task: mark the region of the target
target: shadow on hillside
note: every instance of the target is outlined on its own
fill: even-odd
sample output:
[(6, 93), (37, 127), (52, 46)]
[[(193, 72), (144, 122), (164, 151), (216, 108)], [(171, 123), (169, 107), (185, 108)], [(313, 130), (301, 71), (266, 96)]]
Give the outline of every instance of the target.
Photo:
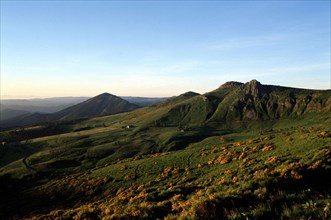
[(27, 207), (22, 205), (26, 202), (24, 197), (22, 197), (23, 193), (23, 188), (28, 186), (26, 181), (25, 181), (13, 178), (9, 175), (2, 175), (4, 176), (0, 176), (0, 219), (5, 219), (14, 218), (15, 215), (20, 215), (18, 214), (24, 213), (24, 209)]
[(0, 167), (6, 166), (6, 165), (11, 163), (17, 160), (27, 157), (35, 152), (33, 149), (28, 147), (27, 145), (16, 142), (17, 143), (10, 143), (5, 145), (1, 147), (0, 152)]
[(223, 135), (231, 133), (231, 131), (225, 130), (219, 130), (207, 127), (200, 127), (202, 128), (197, 128), (193, 129), (190, 131), (185, 131), (179, 135), (171, 137), (167, 140), (165, 141), (163, 145), (166, 146), (164, 151), (171, 151), (180, 150), (186, 148), (189, 144), (202, 141), (203, 140), (210, 137), (215, 136)]
[(32, 216), (36, 213), (41, 214), (45, 214), (55, 209), (67, 209), (91, 201), (100, 196), (104, 186), (107, 182), (113, 180), (111, 177), (107, 178), (97, 178), (91, 177), (82, 173), (77, 173), (69, 171), (65, 171), (57, 170), (64, 167), (81, 165), (77, 161), (71, 161), (61, 160), (50, 164), (52, 169), (48, 169), (41, 171), (36, 171), (29, 175), (19, 179), (7, 174), (0, 176), (0, 219), (20, 219), (28, 216)]

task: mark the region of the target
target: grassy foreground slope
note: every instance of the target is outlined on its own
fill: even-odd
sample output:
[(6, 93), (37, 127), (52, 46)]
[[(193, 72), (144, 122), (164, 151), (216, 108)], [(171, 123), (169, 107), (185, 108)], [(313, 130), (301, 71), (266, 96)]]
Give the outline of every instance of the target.
[[(192, 144), (183, 150), (137, 156), (125, 159), (84, 171), (59, 175), (38, 172), (28, 179), (17, 182), (12, 179), (12, 196), (1, 199), (2, 208), (13, 217), (22, 217), (40, 219), (50, 218), (71, 219), (117, 219), (121, 218), (172, 219), (204, 219), (208, 218), (241, 219), (245, 218), (264, 219), (300, 219), (330, 219), (330, 183), (331, 166), (330, 123), (319, 122), (312, 125), (297, 125), (289, 127), (276, 127), (272, 130), (250, 131), (214, 136)], [(11, 190), (2, 185), (2, 190)]]
[(262, 85), (255, 81), (244, 84), (232, 82), (227, 83), (216, 90), (203, 95), (187, 93), (154, 106), (138, 109), (132, 112), (83, 120), (46, 124), (0, 132), (3, 145), (0, 151), (0, 168), (1, 218), (72, 219), (117, 219), (121, 218), (170, 219), (267, 219), (330, 219), (331, 138), (330, 91), (299, 90), (288, 88)]

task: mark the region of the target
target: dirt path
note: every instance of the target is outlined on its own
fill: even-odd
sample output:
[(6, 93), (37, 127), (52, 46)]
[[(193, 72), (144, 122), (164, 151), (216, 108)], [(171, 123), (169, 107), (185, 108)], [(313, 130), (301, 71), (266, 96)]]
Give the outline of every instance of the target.
[(28, 156), (24, 157), (22, 161), (26, 168), (34, 171), (38, 171), (37, 170), (28, 164), (27, 161)]

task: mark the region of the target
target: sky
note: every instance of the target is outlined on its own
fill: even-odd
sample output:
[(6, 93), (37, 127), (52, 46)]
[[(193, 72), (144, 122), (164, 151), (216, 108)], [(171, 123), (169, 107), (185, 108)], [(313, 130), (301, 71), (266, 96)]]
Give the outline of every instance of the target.
[(255, 78), (263, 84), (281, 85), (301, 88), (320, 89), (331, 89), (330, 58), (330, 1), (164, 1), (2, 1), (1, 6), (1, 99), (76, 96), (93, 96), (106, 92), (121, 96), (167, 97), (190, 91), (202, 93), (211, 91), (228, 81), (247, 82)]

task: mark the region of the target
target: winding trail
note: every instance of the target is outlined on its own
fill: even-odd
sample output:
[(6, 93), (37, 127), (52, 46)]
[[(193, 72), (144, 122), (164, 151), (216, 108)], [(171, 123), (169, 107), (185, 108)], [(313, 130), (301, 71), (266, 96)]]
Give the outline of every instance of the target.
[(28, 164), (27, 162), (27, 158), (30, 156), (25, 156), (27, 157), (24, 157), (22, 161), (26, 168), (34, 171), (36, 171), (38, 170)]

